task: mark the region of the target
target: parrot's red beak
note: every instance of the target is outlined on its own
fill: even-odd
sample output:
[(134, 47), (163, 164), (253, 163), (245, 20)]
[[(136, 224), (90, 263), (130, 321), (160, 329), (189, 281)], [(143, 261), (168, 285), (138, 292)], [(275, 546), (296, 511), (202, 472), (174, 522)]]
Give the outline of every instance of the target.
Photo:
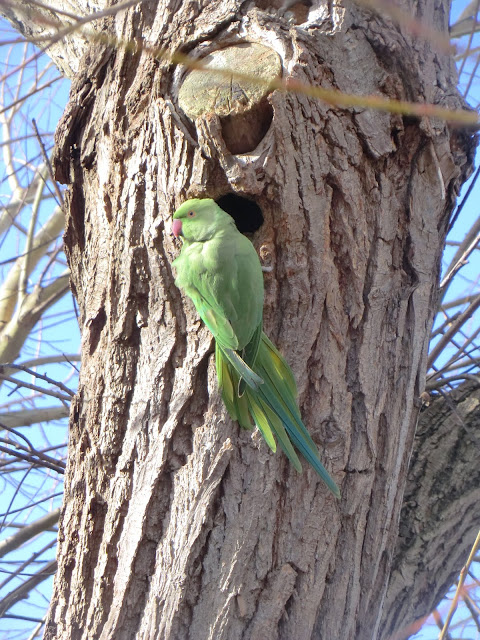
[(182, 234), (182, 221), (179, 219), (174, 219), (172, 225), (172, 231), (174, 235), (176, 238), (180, 235)]

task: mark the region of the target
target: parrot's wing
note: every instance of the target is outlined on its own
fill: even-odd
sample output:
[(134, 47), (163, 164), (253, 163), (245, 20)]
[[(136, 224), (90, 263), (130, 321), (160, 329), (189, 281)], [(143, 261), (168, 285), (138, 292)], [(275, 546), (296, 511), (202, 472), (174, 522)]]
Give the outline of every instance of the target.
[(228, 348), (235, 350), (238, 348), (238, 341), (232, 326), (225, 314), (223, 309), (210, 295), (208, 300), (196, 287), (189, 287), (187, 293), (192, 300), (197, 311), (205, 324), (211, 332), (216, 341)]
[(222, 348), (243, 351), (250, 342), (262, 320), (263, 310), (263, 277), (258, 257), (254, 248), (250, 241), (235, 230), (230, 233), (225, 232), (219, 237), (203, 243), (195, 243), (185, 248), (173, 264), (177, 271), (176, 283), (192, 300), (200, 316)]
[[(238, 346), (238, 339), (230, 321), (226, 316), (225, 311), (226, 303), (220, 305), (209, 284), (210, 280), (207, 274), (199, 272), (194, 284), (191, 280), (183, 285), (187, 293), (192, 300), (198, 313), (214, 337), (217, 345), (224, 356), (238, 373), (240, 379), (239, 387), (243, 379), (247, 385), (256, 390), (263, 381), (242, 358), (237, 352)], [(261, 335), (261, 326), (260, 324), (258, 338), (254, 337), (258, 342)], [(258, 351), (258, 343), (255, 350)], [(254, 336), (258, 335), (256, 331)]]

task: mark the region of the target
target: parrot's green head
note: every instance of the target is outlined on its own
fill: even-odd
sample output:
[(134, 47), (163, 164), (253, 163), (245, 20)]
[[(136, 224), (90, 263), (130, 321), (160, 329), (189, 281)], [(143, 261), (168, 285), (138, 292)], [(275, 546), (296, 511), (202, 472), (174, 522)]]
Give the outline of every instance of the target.
[(220, 230), (228, 226), (235, 225), (233, 219), (217, 205), (213, 199), (190, 199), (183, 203), (175, 212), (173, 218), (172, 231), (175, 237), (182, 236), (185, 241), (190, 242), (203, 242), (209, 240)]

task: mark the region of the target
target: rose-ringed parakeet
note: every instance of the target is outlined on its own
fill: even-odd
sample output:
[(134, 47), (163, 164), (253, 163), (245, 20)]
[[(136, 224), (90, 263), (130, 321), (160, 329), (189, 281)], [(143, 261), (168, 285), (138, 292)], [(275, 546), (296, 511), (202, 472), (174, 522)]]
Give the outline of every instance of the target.
[(238, 231), (232, 217), (225, 212), (211, 199), (191, 199), (181, 205), (174, 214), (172, 229), (175, 237), (181, 236), (183, 242), (180, 255), (173, 263), (177, 273), (175, 282), (192, 300), (200, 316), (215, 338), (217, 377), (223, 400), (231, 417), (246, 429), (252, 429), (251, 416), (271, 449), (276, 452), (275, 434), (282, 449), (299, 472), (302, 468), (294, 446), (312, 466), (335, 496), (340, 497), (339, 489), (322, 464), (316, 447), (301, 419), (297, 401), (297, 390), (292, 371), (282, 356), (262, 330), (264, 289), (262, 268), (256, 250), (250, 241)]

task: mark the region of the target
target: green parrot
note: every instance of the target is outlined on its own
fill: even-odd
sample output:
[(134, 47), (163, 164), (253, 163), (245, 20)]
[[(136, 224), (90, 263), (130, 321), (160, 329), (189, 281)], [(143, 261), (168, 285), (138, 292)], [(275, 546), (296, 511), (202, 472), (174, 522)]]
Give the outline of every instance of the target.
[(177, 273), (175, 284), (191, 298), (200, 316), (215, 338), (217, 378), (224, 403), (232, 419), (237, 420), (243, 428), (252, 429), (251, 416), (272, 451), (276, 451), (275, 434), (282, 449), (298, 471), (303, 469), (292, 443), (312, 466), (335, 496), (340, 497), (339, 489), (322, 464), (316, 447), (301, 419), (297, 401), (297, 390), (292, 371), (282, 356), (263, 331), (263, 313), (264, 291), (262, 268), (256, 250), (250, 241), (237, 230), (234, 220), (211, 199), (191, 199), (182, 204), (174, 214), (172, 228), (175, 237), (181, 236), (183, 242), (180, 255), (173, 263)]

